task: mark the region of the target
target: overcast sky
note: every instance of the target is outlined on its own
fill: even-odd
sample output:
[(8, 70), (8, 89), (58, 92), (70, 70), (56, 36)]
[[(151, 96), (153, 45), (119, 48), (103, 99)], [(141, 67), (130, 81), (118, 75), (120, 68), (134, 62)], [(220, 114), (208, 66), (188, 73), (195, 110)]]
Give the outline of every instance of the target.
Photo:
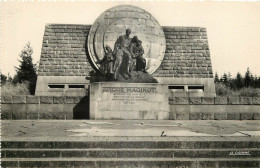
[(220, 74), (231, 72), (234, 77), (237, 72), (244, 74), (248, 66), (254, 74), (260, 76), (260, 15), (260, 2), (142, 2), (137, 2), (1, 2), (2, 6), (1, 23), (1, 56), (0, 60), (1, 64), (1, 72), (6, 75), (9, 71), (12, 76), (15, 72), (14, 66), (19, 66), (18, 55), (29, 40), (34, 50), (33, 58), (35, 62), (39, 61), (44, 31), (45, 24), (50, 23), (75, 24), (93, 24), (96, 18), (103, 12), (108, 9), (117, 5), (127, 4), (137, 6), (149, 12), (157, 19), (161, 26), (192, 26), (205, 27), (207, 31), (213, 69), (214, 73), (217, 72)]

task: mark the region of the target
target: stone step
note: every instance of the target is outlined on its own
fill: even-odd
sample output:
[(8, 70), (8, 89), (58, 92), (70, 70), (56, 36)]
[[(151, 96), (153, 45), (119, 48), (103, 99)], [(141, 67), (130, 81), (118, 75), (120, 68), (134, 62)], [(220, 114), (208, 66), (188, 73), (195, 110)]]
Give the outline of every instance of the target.
[(154, 168), (158, 167), (163, 168), (174, 168), (178, 167), (187, 168), (198, 168), (205, 167), (209, 168), (214, 167), (219, 167), (223, 168), (228, 167), (239, 167), (239, 168), (243, 167), (258, 168), (259, 166), (259, 158), (249, 159), (243, 158), (245, 159), (237, 158), (35, 158), (2, 158), (2, 166), (5, 167), (49, 167), (47, 168), (56, 167), (82, 167), (87, 168), (112, 167), (127, 168), (131, 167)]
[(147, 148), (141, 149), (126, 148), (116, 149), (104, 149), (100, 148), (80, 149), (26, 149), (28, 148), (20, 149), (8, 149), (2, 148), (1, 150), (2, 154), (2, 158), (47, 158), (64, 157), (62, 158), (70, 157), (74, 157), (97, 158), (143, 158), (147, 157), (162, 158), (176, 158), (174, 157), (181, 158), (219, 158), (223, 157), (230, 158), (254, 158), (260, 156), (260, 149), (254, 148), (246, 148), (240, 149), (236, 148), (216, 149), (145, 149)]
[(231, 140), (223, 141), (225, 140), (219, 141), (177, 141), (169, 140), (161, 141), (163, 140), (157, 141), (135, 141), (128, 140), (124, 141), (1, 141), (2, 148), (49, 148), (74, 149), (103, 148), (138, 148), (161, 149), (213, 149), (234, 148), (232, 149), (241, 148), (260, 148), (260, 141), (235, 141)]

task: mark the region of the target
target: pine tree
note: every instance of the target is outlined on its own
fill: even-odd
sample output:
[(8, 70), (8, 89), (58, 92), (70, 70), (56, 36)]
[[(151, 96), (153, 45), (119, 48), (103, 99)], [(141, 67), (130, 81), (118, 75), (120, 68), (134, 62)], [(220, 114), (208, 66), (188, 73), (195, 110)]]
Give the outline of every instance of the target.
[(1, 85), (5, 84), (7, 80), (7, 76), (3, 74), (1, 74)]
[(232, 76), (230, 72), (228, 72), (227, 77), (227, 78), (226, 86), (233, 87), (231, 86), (232, 84)]
[(216, 83), (220, 82), (217, 71), (215, 74), (214, 83)]
[(31, 94), (34, 94), (35, 90), (36, 82), (37, 78), (36, 69), (36, 64), (33, 64), (32, 53), (33, 55), (33, 50), (30, 44), (30, 42), (28, 42), (25, 46), (24, 48), (19, 55), (21, 59), (20, 61), (19, 59), (20, 64), (19, 67), (15, 67), (17, 73), (14, 78), (13, 81), (15, 83), (19, 82), (19, 83), (28, 81), (27, 82), (29, 83), (29, 89)]
[(228, 72), (227, 79), (228, 77), (228, 82), (230, 82), (232, 80), (232, 76), (230, 72)]
[(254, 81), (254, 87), (257, 88), (258, 86), (258, 78), (255, 74)]
[(220, 82), (223, 83), (223, 76), (220, 77)]
[(244, 85), (242, 75), (238, 72), (235, 80), (235, 84), (238, 89), (241, 89), (243, 86)]
[(13, 79), (10, 74), (11, 73), (8, 73), (7, 80), (7, 82), (12, 83), (13, 83)]
[(251, 73), (248, 67), (247, 70), (245, 74), (245, 85), (246, 87), (250, 87), (251, 85), (251, 81), (252, 83), (251, 78)]
[(251, 87), (255, 87), (255, 79), (252, 73), (250, 74), (251, 86), (250, 84)]
[(225, 72), (222, 78), (223, 83), (226, 85), (227, 85), (228, 79), (227, 74)]
[(260, 76), (257, 81), (257, 88), (260, 88)]

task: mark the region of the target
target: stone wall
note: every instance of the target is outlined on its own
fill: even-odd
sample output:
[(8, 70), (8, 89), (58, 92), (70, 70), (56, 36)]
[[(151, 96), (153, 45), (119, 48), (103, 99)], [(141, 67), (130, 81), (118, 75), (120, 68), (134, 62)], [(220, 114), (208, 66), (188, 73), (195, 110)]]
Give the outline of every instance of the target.
[[(42, 47), (39, 70), (39, 76), (86, 76), (92, 69), (87, 58), (88, 52), (86, 46), (87, 38), (91, 25), (46, 24)], [(164, 58), (161, 65), (153, 75), (155, 77), (192, 78), (212, 78), (213, 76), (212, 68), (207, 37), (205, 28), (193, 27), (163, 27), (166, 39), (166, 50)]]
[(89, 102), (88, 96), (83, 97), (77, 96), (3, 96), (1, 104), (1, 119), (76, 119), (89, 118), (88, 114)]
[(41, 55), (38, 76), (86, 76), (92, 68), (87, 60), (86, 51), (86, 41), (88, 33), (91, 27), (90, 25), (68, 25), (50, 24), (45, 25), (45, 30), (43, 39)]
[[(182, 97), (169, 97), (170, 114), (169, 119), (172, 120), (260, 120), (260, 97), (217, 97), (213, 98), (201, 97), (192, 98)], [(89, 119), (89, 100), (88, 96), (83, 97), (77, 96), (2, 96), (1, 109), (1, 118), (4, 119)]]
[(170, 97), (169, 100), (171, 114), (170, 116), (170, 120), (253, 120), (260, 120), (260, 97), (213, 97), (215, 98), (209, 97), (189, 97), (191, 98), (183, 97)]
[[(169, 97), (169, 104), (172, 105), (260, 105), (260, 97)], [(81, 96), (39, 96), (27, 95), (24, 95), (20, 96), (2, 96), (2, 99), (1, 104), (74, 104), (79, 103), (79, 101), (83, 98), (85, 97)]]
[(166, 41), (166, 49), (164, 58), (161, 65), (153, 75), (156, 77), (164, 77), (187, 78), (213, 78), (213, 74), (208, 43), (206, 29), (198, 27), (163, 27), (165, 35)]
[(170, 97), (169, 100), (169, 104), (172, 105), (260, 105), (260, 97)]

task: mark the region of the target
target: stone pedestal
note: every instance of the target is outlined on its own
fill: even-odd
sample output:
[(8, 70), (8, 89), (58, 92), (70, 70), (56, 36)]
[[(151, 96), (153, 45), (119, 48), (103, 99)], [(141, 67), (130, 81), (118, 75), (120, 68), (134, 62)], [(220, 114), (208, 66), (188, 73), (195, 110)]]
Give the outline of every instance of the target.
[(163, 84), (137, 83), (124, 83), (102, 82), (96, 83), (90, 83), (90, 119), (132, 119), (163, 120), (168, 120), (169, 118), (168, 90), (168, 86)]

